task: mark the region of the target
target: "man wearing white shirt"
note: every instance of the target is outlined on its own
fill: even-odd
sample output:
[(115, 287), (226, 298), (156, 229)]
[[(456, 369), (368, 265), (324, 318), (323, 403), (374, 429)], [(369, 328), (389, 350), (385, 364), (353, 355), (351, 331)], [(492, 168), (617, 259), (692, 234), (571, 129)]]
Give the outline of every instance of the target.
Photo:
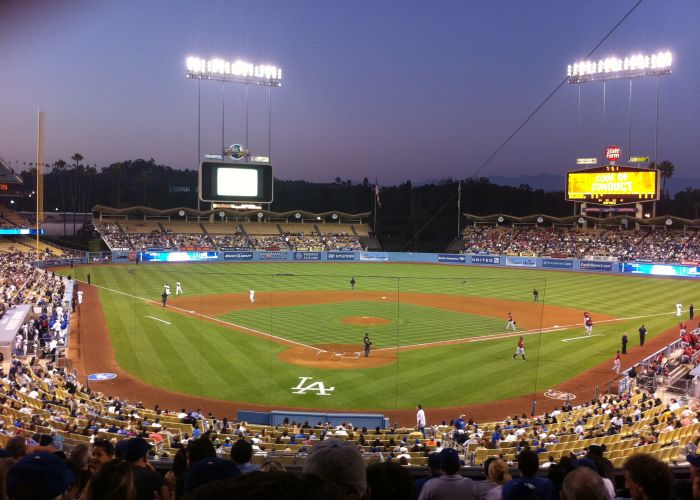
[(425, 438), (425, 432), (426, 420), (425, 413), (420, 404), (417, 405), (416, 425), (416, 429), (420, 431)]

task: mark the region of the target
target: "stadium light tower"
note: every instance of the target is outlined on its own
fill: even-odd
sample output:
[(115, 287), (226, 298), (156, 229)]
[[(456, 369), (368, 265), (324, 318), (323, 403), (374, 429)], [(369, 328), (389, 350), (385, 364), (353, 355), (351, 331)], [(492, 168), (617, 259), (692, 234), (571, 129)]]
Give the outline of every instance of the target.
[[(654, 160), (658, 162), (659, 96), (659, 82), (658, 77), (672, 74), (673, 56), (670, 51), (661, 51), (654, 54), (648, 55), (639, 53), (628, 56), (624, 58), (612, 57), (596, 60), (583, 60), (567, 65), (567, 82), (571, 84), (578, 84), (599, 81), (603, 81), (603, 113), (604, 117), (603, 134), (605, 138), (606, 88), (606, 82), (610, 80), (629, 79), (628, 116), (628, 138), (627, 151), (631, 153), (632, 93), (632, 79), (642, 77), (657, 77), (656, 96), (656, 126)], [(577, 147), (577, 157), (579, 154), (578, 145), (579, 145), (581, 106), (581, 91), (579, 85), (578, 94)]]
[[(248, 136), (248, 110), (249, 106), (248, 91), (250, 85), (268, 86), (268, 162), (271, 156), (271, 124), (272, 112), (271, 89), (282, 85), (282, 69), (276, 66), (263, 64), (257, 65), (239, 59), (230, 61), (219, 58), (207, 59), (196, 57), (187, 57), (186, 62), (186, 77), (198, 80), (198, 141), (197, 164), (202, 161), (201, 148), (201, 80), (222, 81), (221, 154), (222, 160), (226, 155), (225, 128), (225, 83), (234, 83), (246, 85), (245, 96), (246, 109), (245, 124), (245, 157), (249, 145)], [(196, 202), (199, 211), (200, 203), (199, 197)]]

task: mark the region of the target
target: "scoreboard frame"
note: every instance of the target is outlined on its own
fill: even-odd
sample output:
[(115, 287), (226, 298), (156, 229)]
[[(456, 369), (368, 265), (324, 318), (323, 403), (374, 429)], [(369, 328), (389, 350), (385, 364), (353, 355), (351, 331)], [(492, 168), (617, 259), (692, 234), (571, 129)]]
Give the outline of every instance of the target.
[(613, 165), (608, 165), (587, 169), (567, 172), (565, 191), (566, 200), (570, 201), (602, 205), (619, 205), (655, 201), (659, 200), (659, 171), (655, 169)]

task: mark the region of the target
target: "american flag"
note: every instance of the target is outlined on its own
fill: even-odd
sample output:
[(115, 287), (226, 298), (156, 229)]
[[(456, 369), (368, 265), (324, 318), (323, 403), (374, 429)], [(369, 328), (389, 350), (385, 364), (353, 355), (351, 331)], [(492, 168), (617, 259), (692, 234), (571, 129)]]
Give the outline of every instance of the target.
[(380, 208), (381, 208), (381, 204), (380, 195), (381, 189), (379, 185), (375, 185), (375, 197), (376, 205)]

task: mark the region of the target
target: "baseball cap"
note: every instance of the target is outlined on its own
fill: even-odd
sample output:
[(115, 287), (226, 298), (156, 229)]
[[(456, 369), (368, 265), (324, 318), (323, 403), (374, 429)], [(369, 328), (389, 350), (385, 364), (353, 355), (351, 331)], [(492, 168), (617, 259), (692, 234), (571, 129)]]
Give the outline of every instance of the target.
[(193, 464), (188, 471), (185, 482), (185, 493), (189, 493), (202, 485), (212, 481), (227, 479), (239, 476), (241, 473), (239, 469), (233, 461), (216, 457), (206, 457)]
[(444, 469), (459, 468), (460, 464), (459, 454), (456, 449), (450, 448), (444, 448), (440, 453), (440, 467)]
[(135, 461), (146, 456), (151, 447), (151, 445), (143, 438), (136, 437), (126, 440), (124, 447), (124, 453), (123, 457), (126, 461), (131, 462)]
[(334, 439), (328, 439), (314, 444), (301, 472), (316, 474), (337, 484), (344, 488), (347, 492), (359, 497), (363, 496), (367, 488), (365, 468), (361, 454), (353, 443)]
[(74, 474), (62, 460), (52, 454), (44, 452), (37, 452), (22, 457), (8, 472), (6, 482), (7, 493), (9, 497), (24, 498), (31, 498), (37, 500), (49, 500), (65, 492), (70, 486), (74, 484), (76, 479)]

